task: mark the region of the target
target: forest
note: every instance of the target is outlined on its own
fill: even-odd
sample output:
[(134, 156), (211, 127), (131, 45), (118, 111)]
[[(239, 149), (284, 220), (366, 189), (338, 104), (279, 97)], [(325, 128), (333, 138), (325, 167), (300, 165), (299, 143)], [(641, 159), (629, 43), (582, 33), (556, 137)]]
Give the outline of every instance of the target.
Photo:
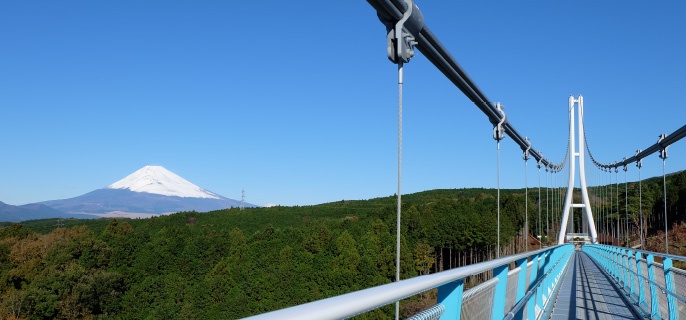
[[(0, 224), (0, 319), (235, 319), (337, 295), (393, 281), (395, 276), (396, 195), (368, 200), (343, 200), (322, 205), (241, 209), (236, 208), (205, 213), (187, 212), (147, 219), (38, 220)], [(497, 240), (497, 190), (476, 188), (426, 191), (402, 196), (401, 277), (408, 278), (494, 258)], [(500, 249), (504, 255), (536, 248), (538, 238), (546, 245), (556, 239), (564, 193), (564, 187), (542, 189), (540, 198), (537, 189), (500, 190)], [(659, 237), (664, 227), (662, 181), (660, 177), (642, 180), (640, 200), (637, 182), (628, 183), (626, 200), (623, 183), (592, 188), (591, 195), (600, 230), (621, 239), (627, 211), (634, 242), (642, 208), (646, 230), (656, 251), (661, 251)], [(686, 171), (668, 175), (667, 209), (669, 225), (681, 225), (686, 217)], [(408, 315), (431, 303), (432, 294), (406, 299), (401, 304), (403, 314)], [(391, 319), (395, 308), (388, 306), (357, 317), (361, 319)], [(686, 245), (675, 238), (670, 243), (670, 253), (686, 255)]]

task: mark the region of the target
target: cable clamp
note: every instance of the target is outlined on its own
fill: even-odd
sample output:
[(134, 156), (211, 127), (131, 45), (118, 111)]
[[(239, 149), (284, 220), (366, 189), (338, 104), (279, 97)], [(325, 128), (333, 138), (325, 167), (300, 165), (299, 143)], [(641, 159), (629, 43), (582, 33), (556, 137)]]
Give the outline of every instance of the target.
[(498, 102), (495, 105), (496, 110), (500, 113), (501, 117), (500, 121), (494, 126), (494, 131), (493, 136), (495, 140), (499, 141), (503, 139), (504, 137), (504, 131), (503, 124), (504, 124), (506, 120), (506, 116), (503, 110), (504, 106)]
[[(642, 166), (642, 159), (638, 159), (636, 163), (636, 166), (640, 169)], [(639, 149), (638, 149), (635, 156), (638, 157), (638, 156), (641, 152), (643, 150)]]
[(664, 160), (667, 158), (667, 150), (668, 146), (664, 147), (661, 144), (661, 143), (666, 137), (666, 135), (664, 133), (659, 136), (659, 139), (657, 143), (661, 148), (659, 155), (660, 158)]
[(379, 16), (380, 20), (386, 25), (387, 31), (387, 55), (390, 61), (397, 64), (401, 62), (409, 62), (411, 58), (415, 55), (414, 47), (417, 43), (416, 38), (424, 27), (422, 12), (417, 7), (412, 0), (403, 0), (407, 6), (407, 10), (403, 13), (403, 17), (394, 24), (386, 17)]
[(531, 144), (528, 137), (525, 137), (525, 140), (527, 144), (527, 147), (524, 151), (523, 159), (527, 162), (530, 156), (530, 154), (529, 153), (531, 148)]
[(541, 157), (538, 161), (537, 163), (537, 167), (539, 170), (542, 166), (543, 155), (542, 157), (543, 152), (541, 151), (539, 151), (539, 153)]

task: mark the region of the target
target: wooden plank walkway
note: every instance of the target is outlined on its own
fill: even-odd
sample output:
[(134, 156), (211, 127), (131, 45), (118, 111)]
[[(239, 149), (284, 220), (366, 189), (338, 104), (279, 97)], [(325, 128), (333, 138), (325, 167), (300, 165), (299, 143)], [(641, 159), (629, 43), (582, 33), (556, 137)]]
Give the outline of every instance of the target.
[(551, 313), (550, 318), (555, 320), (572, 319), (582, 320), (641, 319), (632, 312), (632, 308), (623, 297), (623, 293), (617, 291), (609, 281), (613, 281), (605, 275), (591, 258), (581, 251), (575, 251), (562, 281), (560, 289)]

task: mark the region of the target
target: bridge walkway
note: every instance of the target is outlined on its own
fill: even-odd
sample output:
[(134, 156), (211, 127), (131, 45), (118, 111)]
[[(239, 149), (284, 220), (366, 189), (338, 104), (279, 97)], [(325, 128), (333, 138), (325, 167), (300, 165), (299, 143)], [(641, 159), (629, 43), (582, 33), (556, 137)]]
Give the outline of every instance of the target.
[(624, 293), (616, 287), (609, 276), (602, 272), (599, 266), (585, 253), (581, 251), (575, 251), (569, 262), (568, 268), (563, 279), (549, 319), (557, 320), (568, 319), (586, 320), (643, 319), (634, 313), (633, 307), (624, 297)]

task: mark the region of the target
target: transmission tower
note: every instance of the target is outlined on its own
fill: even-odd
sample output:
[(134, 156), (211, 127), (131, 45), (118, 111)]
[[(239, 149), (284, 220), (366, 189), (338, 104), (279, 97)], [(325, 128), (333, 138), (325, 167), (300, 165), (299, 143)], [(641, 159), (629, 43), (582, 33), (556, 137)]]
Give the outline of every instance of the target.
[(242, 189), (242, 197), (240, 209), (241, 211), (244, 210), (245, 206), (245, 191), (246, 190)]

